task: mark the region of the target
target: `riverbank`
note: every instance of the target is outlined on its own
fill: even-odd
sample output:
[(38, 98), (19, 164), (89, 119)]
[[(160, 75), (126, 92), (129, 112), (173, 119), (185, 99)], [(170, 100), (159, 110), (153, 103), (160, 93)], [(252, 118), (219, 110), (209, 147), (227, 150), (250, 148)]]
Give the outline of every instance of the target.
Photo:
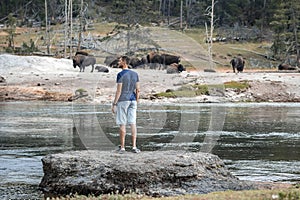
[[(242, 73), (236, 74), (232, 73), (230, 69), (226, 69), (220, 70), (215, 73), (211, 72), (205, 72), (200, 69), (190, 69), (179, 74), (168, 74), (162, 70), (154, 70), (138, 69), (137, 72), (139, 73), (141, 86), (141, 103), (182, 102), (186, 103), (219, 102), (300, 102), (300, 74), (297, 70), (293, 73), (285, 73), (278, 71), (267, 71), (246, 70)], [(78, 68), (73, 68), (71, 60), (65, 59), (58, 59), (45, 57), (27, 56), (0, 55), (0, 76), (3, 77), (0, 84), (0, 99), (3, 101), (27, 101), (38, 100), (61, 101), (79, 101), (95, 103), (111, 103), (115, 90), (115, 78), (120, 69), (109, 68), (109, 73), (96, 72), (90, 73), (90, 67), (86, 68), (86, 72), (80, 73)], [(206, 85), (210, 90), (208, 94), (193, 96), (185, 96), (168, 98), (159, 96), (158, 98), (157, 94), (168, 90), (175, 91), (182, 88), (196, 85)], [(223, 88), (224, 84), (232, 81), (237, 82), (247, 82), (248, 86), (246, 89), (232, 88)]]

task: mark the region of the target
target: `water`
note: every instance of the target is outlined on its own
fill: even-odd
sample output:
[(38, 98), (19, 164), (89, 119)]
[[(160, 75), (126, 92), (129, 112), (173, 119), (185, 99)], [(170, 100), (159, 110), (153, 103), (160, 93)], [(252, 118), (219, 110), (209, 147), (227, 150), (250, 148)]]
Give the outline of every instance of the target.
[[(210, 152), (219, 156), (224, 161), (233, 174), (243, 180), (281, 182), (300, 182), (300, 104), (294, 103), (255, 103), (229, 104), (200, 104), (140, 105), (138, 113), (138, 145), (142, 151), (153, 151), (174, 149), (181, 150)], [(1, 102), (0, 109), (0, 199), (37, 199), (42, 198), (42, 193), (37, 189), (43, 175), (41, 158), (47, 154), (67, 151), (88, 149), (113, 150), (118, 143), (118, 128), (114, 122), (114, 116), (110, 111), (110, 105), (99, 105), (64, 103), (30, 102), (11, 102), (7, 103)], [(130, 147), (130, 134), (126, 138), (127, 146)]]

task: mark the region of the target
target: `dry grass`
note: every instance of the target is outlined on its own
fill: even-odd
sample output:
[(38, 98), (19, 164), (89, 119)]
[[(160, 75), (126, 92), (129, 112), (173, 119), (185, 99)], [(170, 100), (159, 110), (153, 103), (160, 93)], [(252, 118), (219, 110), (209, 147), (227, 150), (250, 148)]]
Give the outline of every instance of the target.
[[(235, 56), (242, 56), (246, 61), (246, 63), (249, 62), (249, 58), (265, 61), (272, 62), (269, 60), (267, 60), (265, 56), (269, 54), (271, 43), (265, 42), (248, 42), (244, 41), (238, 42), (232, 41), (228, 41), (226, 42), (219, 42), (213, 43), (212, 52), (213, 50), (213, 58), (216, 62), (218, 68), (221, 68), (225, 66), (230, 66), (229, 63), (231, 59)], [(207, 46), (204, 39), (206, 37), (205, 34), (205, 30), (201, 29), (194, 29), (192, 30), (188, 30), (184, 33), (188, 36), (192, 38), (204, 47), (206, 47)]]
[(102, 195), (97, 197), (93, 196), (80, 196), (70, 197), (54, 198), (60, 200), (300, 200), (300, 190), (295, 188), (290, 188), (288, 189), (264, 190), (235, 191), (213, 192), (208, 194), (196, 195), (187, 195), (181, 196), (165, 197), (155, 198), (142, 195), (132, 194), (120, 195), (122, 194), (108, 195)]

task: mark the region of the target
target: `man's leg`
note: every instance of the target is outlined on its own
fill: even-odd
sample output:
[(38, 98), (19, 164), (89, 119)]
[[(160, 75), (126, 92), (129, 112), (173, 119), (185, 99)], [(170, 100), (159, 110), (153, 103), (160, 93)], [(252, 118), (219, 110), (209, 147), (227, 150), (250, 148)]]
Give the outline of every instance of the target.
[(120, 141), (121, 149), (125, 149), (125, 142), (126, 130), (126, 126), (124, 125), (120, 125), (119, 133)]
[(131, 129), (132, 145), (133, 148), (136, 148), (136, 141), (137, 133), (136, 122), (136, 118), (137, 102), (135, 101), (131, 101), (129, 107), (128, 106), (127, 118), (128, 124), (130, 124)]
[(136, 135), (137, 131), (136, 124), (132, 124), (130, 125), (131, 127), (132, 144), (132, 147), (135, 148), (136, 148)]
[(130, 125), (131, 127), (132, 141), (132, 148), (133, 146), (132, 151), (134, 153), (140, 153), (140, 151), (136, 146), (137, 131), (136, 124), (132, 124)]
[(119, 132), (120, 146), (122, 150), (125, 150), (125, 145), (126, 127), (127, 120), (126, 118), (127, 116), (126, 111), (129, 103), (121, 101), (123, 102), (118, 102), (117, 109), (116, 123), (119, 125)]

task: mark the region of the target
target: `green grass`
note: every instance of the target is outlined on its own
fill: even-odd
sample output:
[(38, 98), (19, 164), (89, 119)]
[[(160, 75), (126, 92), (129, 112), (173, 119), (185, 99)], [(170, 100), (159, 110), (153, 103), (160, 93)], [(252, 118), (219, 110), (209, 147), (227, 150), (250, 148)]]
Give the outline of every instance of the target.
[(176, 90), (172, 90), (164, 92), (158, 93), (154, 96), (159, 97), (171, 98), (182, 97), (194, 97), (204, 95), (210, 95), (210, 89), (215, 88), (213, 89), (218, 89), (221, 91), (228, 88), (239, 90), (241, 90), (246, 89), (250, 87), (249, 83), (246, 81), (232, 81), (228, 82), (223, 83), (225, 84), (213, 85), (201, 85), (197, 84), (193, 85), (184, 85), (178, 89)]
[(129, 194), (119, 194), (101, 195), (97, 197), (95, 196), (85, 196), (77, 195), (74, 197), (68, 197), (54, 198), (60, 200), (300, 200), (300, 190), (296, 188), (290, 188), (286, 189), (266, 190), (259, 190), (237, 191), (233, 191), (213, 192), (208, 194), (190, 195), (177, 196), (167, 197), (155, 198), (143, 195), (133, 194), (135, 193)]
[(225, 88), (239, 89), (240, 90), (249, 88), (250, 86), (248, 82), (249, 81), (232, 81), (228, 82), (225, 82), (224, 84)]

